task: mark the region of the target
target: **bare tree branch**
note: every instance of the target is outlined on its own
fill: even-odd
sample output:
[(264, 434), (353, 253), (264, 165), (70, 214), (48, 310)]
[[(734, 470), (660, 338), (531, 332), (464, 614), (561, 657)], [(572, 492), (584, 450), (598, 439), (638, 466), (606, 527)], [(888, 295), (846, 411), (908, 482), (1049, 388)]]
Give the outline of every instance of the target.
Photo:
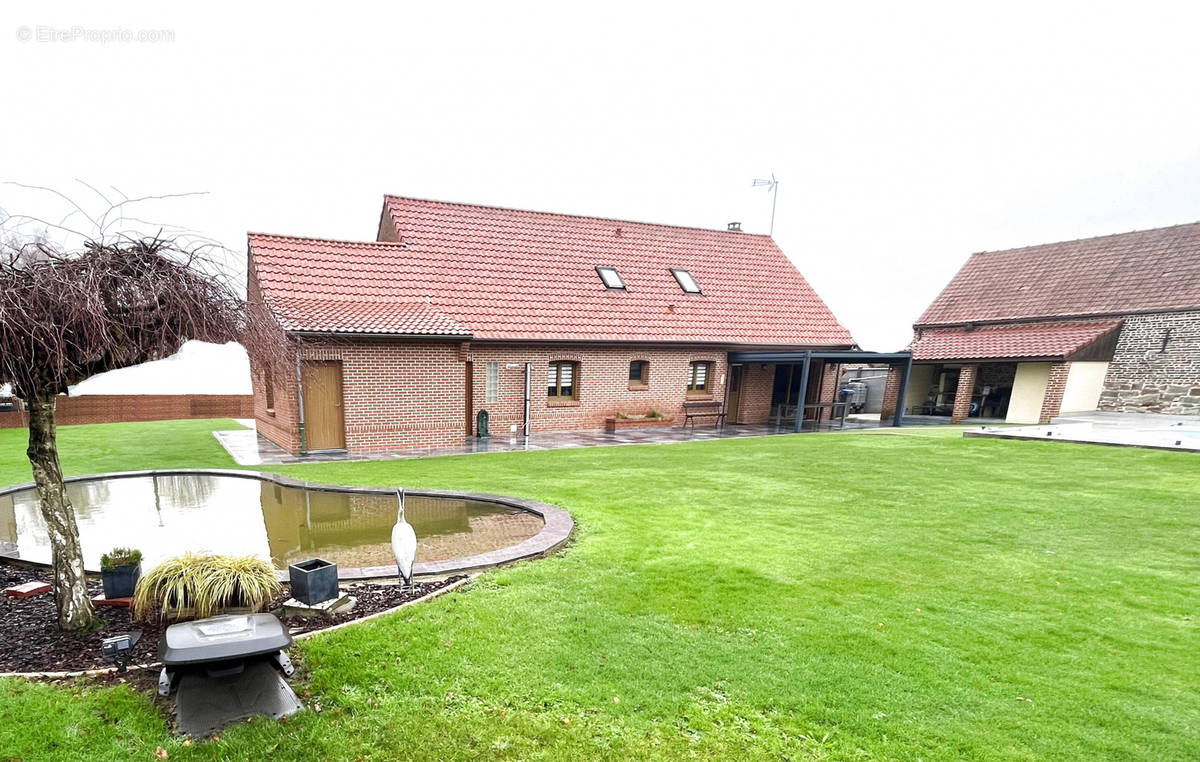
[[(96, 218), (58, 191), (16, 183), (10, 185), (47, 191), (65, 200), (96, 227), (91, 235), (68, 230), (83, 239), (79, 246), (54, 242), (45, 235), (28, 235), (21, 229), (31, 221), (66, 230), (28, 214), (0, 218), (0, 386), (7, 383), (27, 404), (30, 436), (28, 454), (54, 554), (55, 593), (60, 628), (71, 630), (87, 627), (92, 619), (76, 522), (63, 482), (56, 444), (55, 411), (57, 395), (94, 374), (168, 357), (190, 339), (220, 343), (239, 340), (263, 365), (287, 364), (295, 351), (264, 305), (247, 302), (238, 295), (228, 264), (216, 258), (230, 251), (215, 242), (198, 242), (177, 234), (110, 231), (108, 227), (124, 219), (121, 207), (139, 201), (196, 194), (123, 199)], [(86, 186), (106, 201), (105, 194)]]

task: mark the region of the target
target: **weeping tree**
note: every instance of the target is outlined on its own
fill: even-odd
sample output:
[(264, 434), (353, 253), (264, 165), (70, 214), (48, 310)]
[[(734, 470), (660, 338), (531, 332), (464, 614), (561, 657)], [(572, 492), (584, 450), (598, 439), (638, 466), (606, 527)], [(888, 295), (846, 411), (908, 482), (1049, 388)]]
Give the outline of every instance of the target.
[(86, 585), (77, 524), (65, 487), (57, 448), (55, 414), (57, 396), (92, 375), (166, 357), (178, 351), (185, 341), (262, 343), (256, 337), (268, 335), (250, 318), (253, 313), (225, 279), (217, 275), (204, 247), (192, 246), (182, 239), (158, 236), (87, 239), (78, 247), (69, 251), (41, 240), (7, 241), (0, 256), (0, 385), (10, 384), (14, 395), (23, 401), (28, 413), (28, 456), (53, 552), (53, 578), (59, 627), (65, 631), (89, 627), (93, 612)]

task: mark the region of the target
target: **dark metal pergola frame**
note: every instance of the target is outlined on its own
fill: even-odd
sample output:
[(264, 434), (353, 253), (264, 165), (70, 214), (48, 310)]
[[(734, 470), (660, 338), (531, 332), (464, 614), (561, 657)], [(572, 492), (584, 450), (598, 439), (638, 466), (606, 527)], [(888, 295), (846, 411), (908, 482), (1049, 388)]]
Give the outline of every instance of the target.
[(912, 364), (912, 356), (909, 352), (884, 353), (854, 350), (807, 350), (773, 351), (760, 351), (731, 352), (727, 355), (729, 363), (787, 364), (797, 364), (802, 366), (799, 394), (800, 406), (796, 413), (795, 431), (801, 433), (804, 419), (803, 407), (807, 394), (811, 362), (815, 360), (832, 361), (839, 363), (886, 363), (890, 366), (904, 364), (892, 426), (902, 426), (904, 402)]

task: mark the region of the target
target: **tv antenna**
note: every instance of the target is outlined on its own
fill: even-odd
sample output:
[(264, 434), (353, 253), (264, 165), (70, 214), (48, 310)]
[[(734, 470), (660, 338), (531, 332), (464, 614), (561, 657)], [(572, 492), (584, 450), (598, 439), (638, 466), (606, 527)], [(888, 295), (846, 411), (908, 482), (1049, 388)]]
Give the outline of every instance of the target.
[(772, 195), (772, 206), (770, 228), (769, 235), (773, 236), (773, 230), (777, 197), (777, 193), (779, 182), (772, 172), (770, 179), (754, 179), (752, 182), (752, 187), (765, 187)]

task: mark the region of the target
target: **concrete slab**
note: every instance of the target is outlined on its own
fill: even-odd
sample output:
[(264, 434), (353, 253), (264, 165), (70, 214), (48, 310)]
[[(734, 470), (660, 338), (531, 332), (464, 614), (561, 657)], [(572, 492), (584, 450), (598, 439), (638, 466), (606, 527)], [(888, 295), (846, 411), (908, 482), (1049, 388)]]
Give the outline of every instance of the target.
[(963, 433), (967, 437), (978, 437), (1071, 442), (1200, 452), (1200, 417), (1126, 413), (1102, 413), (1094, 412), (1062, 416), (1054, 419), (1051, 425), (992, 428), (987, 427)]
[(306, 604), (294, 598), (290, 598), (282, 604), (283, 617), (288, 618), (302, 618), (320, 616), (333, 616), (337, 614), (347, 613), (353, 609), (357, 602), (357, 598), (342, 592), (337, 598), (311, 605)]

